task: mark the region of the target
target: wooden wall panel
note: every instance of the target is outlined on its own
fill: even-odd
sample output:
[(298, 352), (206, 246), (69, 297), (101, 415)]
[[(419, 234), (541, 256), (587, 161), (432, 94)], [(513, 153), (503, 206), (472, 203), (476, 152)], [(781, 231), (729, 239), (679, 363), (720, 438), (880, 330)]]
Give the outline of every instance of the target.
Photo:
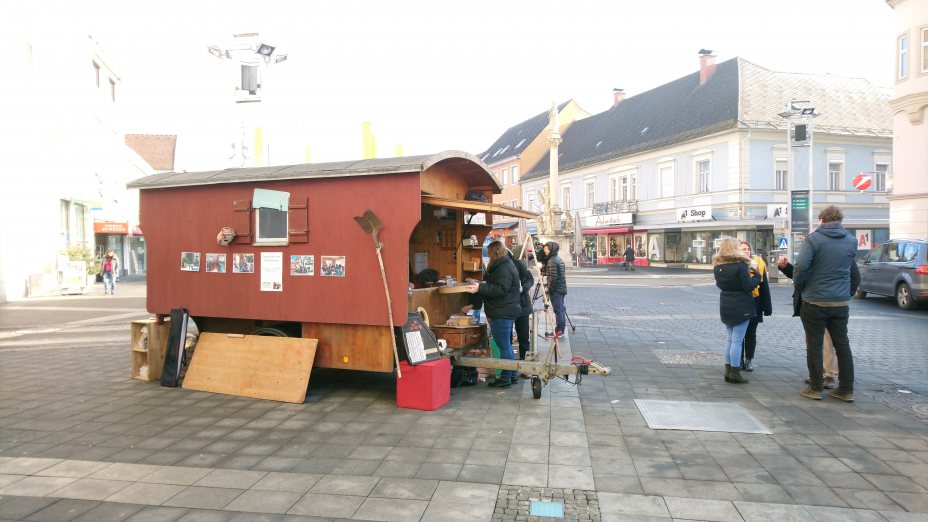
[[(318, 340), (314, 365), (318, 367), (384, 372), (392, 372), (395, 366), (390, 338), (393, 330), (383, 326), (304, 323), (302, 329), (304, 338), (313, 338)], [(407, 316), (405, 310), (401, 315), (393, 317), (403, 325)], [(401, 303), (404, 309), (406, 300), (402, 299)]]

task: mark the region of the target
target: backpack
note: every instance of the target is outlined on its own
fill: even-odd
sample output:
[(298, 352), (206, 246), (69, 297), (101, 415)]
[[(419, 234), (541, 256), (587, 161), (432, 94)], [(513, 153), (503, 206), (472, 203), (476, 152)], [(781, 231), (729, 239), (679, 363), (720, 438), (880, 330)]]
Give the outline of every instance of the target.
[(113, 263), (111, 259), (106, 259), (104, 263), (103, 271), (107, 272), (111, 272), (113, 268)]
[(450, 383), (452, 388), (457, 387), (473, 386), (477, 384), (479, 379), (477, 369), (473, 367), (452, 366), (451, 377)]

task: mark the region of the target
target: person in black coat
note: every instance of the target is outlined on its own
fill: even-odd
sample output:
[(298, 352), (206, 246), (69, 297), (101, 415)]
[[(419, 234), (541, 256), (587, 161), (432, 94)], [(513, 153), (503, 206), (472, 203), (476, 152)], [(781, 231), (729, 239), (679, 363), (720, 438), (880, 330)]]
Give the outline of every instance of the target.
[(624, 254), (625, 262), (625, 269), (626, 271), (630, 270), (634, 270), (635, 251), (630, 243), (625, 250)]
[(740, 246), (742, 254), (751, 259), (751, 266), (760, 276), (761, 284), (752, 291), (755, 303), (755, 317), (751, 319), (745, 335), (742, 357), (742, 368), (749, 372), (753, 372), (753, 360), (756, 348), (756, 333), (759, 323), (763, 322), (763, 317), (772, 315), (772, 303), (768, 280), (768, 272), (766, 264), (760, 256), (754, 257), (750, 244), (742, 239)]
[(544, 245), (543, 250), (547, 260), (545, 267), (545, 272), (548, 284), (547, 289), (551, 303), (555, 316), (555, 337), (563, 336), (566, 326), (566, 313), (565, 298), (567, 293), (566, 274), (566, 267), (563, 261), (558, 255), (559, 249), (559, 243), (551, 241)]
[(760, 275), (751, 268), (750, 259), (743, 255), (740, 249), (740, 240), (733, 238), (726, 238), (722, 240), (719, 252), (713, 260), (716, 285), (720, 290), (720, 319), (725, 324), (728, 334), (725, 349), (725, 381), (735, 383), (745, 383), (749, 381), (741, 375), (740, 370), (743, 340), (750, 321), (757, 314), (752, 292), (760, 283)]
[(521, 252), (521, 246), (515, 246), (519, 253), (509, 252), (509, 257), (518, 271), (521, 287), (520, 300), (521, 312), (520, 316), (515, 320), (515, 328), (518, 341), (519, 357), (520, 361), (525, 359), (525, 355), (530, 346), (530, 317), (533, 312), (532, 300), (530, 294), (531, 290), (534, 285), (534, 278), (526, 266), (525, 261), (519, 259)]
[[(500, 351), (500, 358), (514, 360), (511, 336), (515, 320), (522, 314), (522, 308), (520, 304), (521, 285), (517, 269), (509, 256), (506, 247), (500, 241), (494, 241), (487, 247), (490, 260), (487, 269), (485, 282), (475, 283), (467, 289), (472, 294), (479, 294), (483, 299), (485, 312), (489, 321), (490, 330)], [(514, 370), (503, 370), (500, 378), (490, 383), (490, 387), (509, 387), (517, 378)]]

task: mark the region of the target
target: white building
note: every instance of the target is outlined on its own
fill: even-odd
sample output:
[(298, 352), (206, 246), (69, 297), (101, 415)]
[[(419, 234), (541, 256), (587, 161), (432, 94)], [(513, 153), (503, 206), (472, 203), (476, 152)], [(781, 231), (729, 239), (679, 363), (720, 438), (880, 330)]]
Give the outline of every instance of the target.
[[(813, 122), (812, 154), (814, 213), (828, 204), (836, 204), (845, 211), (845, 226), (859, 235), (862, 251), (889, 237), (887, 189), (892, 166), (891, 119), (888, 91), (876, 88), (865, 80), (832, 76), (776, 72), (736, 57), (716, 65), (713, 55), (702, 56), (699, 71), (637, 95), (617, 100), (613, 108), (574, 123), (564, 134), (559, 149), (559, 202), (582, 226), (582, 242), (575, 242), (581, 262), (618, 263), (628, 244), (633, 245), (639, 263), (710, 263), (714, 246), (721, 237), (732, 236), (750, 241), (755, 251), (770, 252), (786, 234), (783, 212), (790, 210), (790, 191), (809, 189), (809, 146), (794, 148), (792, 165), (788, 165), (786, 120), (778, 116), (791, 100), (810, 100), (819, 115)], [(533, 200), (548, 181), (548, 157), (544, 157), (522, 179), (523, 207), (532, 208)], [(853, 188), (853, 178), (863, 171), (874, 177), (873, 187), (861, 193)], [(795, 213), (793, 220), (809, 216), (807, 212)]]
[(917, 238), (928, 239), (928, 2), (921, 0), (886, 0), (895, 11), (897, 16), (895, 39), (896, 53), (895, 83), (891, 103), (893, 114), (893, 162), (896, 167), (890, 202), (891, 237), (896, 238)]
[[(137, 194), (126, 191), (125, 182), (155, 171), (125, 144), (119, 118), (120, 78), (97, 43), (88, 34), (32, 31), (24, 29), (20, 32), (0, 35), (5, 60), (3, 94), (0, 101), (0, 119), (3, 123), (4, 173), (0, 180), (0, 302), (28, 296), (58, 292), (62, 257), (69, 247), (86, 246), (97, 253), (107, 246), (118, 246), (124, 274), (138, 268), (131, 256), (128, 235), (137, 231)], [(123, 224), (113, 241), (98, 246), (95, 241), (94, 223), (109, 222)]]

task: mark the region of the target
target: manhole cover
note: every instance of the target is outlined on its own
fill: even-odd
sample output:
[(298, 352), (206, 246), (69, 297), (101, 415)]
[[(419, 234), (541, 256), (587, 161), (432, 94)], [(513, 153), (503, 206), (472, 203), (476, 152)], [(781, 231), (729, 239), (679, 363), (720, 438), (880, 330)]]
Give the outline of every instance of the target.
[(928, 404), (917, 404), (912, 406), (912, 410), (916, 412), (917, 414), (922, 415), (928, 416)]
[(773, 434), (768, 429), (739, 404), (731, 403), (705, 403), (689, 401), (671, 401), (635, 399), (635, 403), (651, 429), (685, 430), (742, 433)]

